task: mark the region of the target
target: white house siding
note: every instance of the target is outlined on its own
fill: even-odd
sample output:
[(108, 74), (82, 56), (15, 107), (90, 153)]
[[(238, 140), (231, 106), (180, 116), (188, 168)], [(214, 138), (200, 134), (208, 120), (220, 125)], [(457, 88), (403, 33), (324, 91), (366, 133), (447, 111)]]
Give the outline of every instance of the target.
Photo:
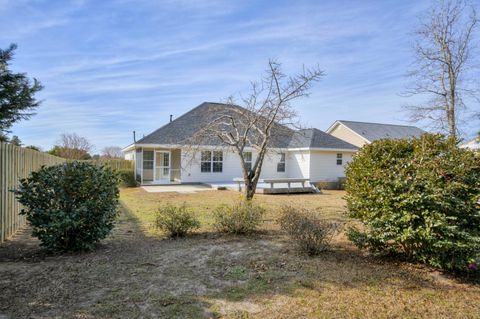
[(361, 147), (368, 143), (367, 142), (367, 141), (343, 125), (344, 124), (338, 123), (329, 134), (331, 135), (345, 141), (358, 147)]
[[(286, 160), (285, 167), (286, 165), (285, 172), (277, 172), (277, 165), (280, 160), (280, 156), (278, 152), (273, 152), (273, 151), (266, 154), (264, 160), (260, 177), (261, 179), (276, 178), (286, 178), (288, 173), (288, 154), (286, 151), (285, 162)], [(253, 161), (255, 161), (256, 157), (255, 151), (253, 154)]]
[(135, 150), (130, 150), (132, 151), (124, 152), (124, 159), (127, 160), (135, 160)]
[(184, 183), (216, 182), (221, 182), (232, 181), (236, 177), (241, 177), (242, 175), (240, 163), (237, 155), (232, 152), (223, 151), (223, 167), (222, 172), (201, 172), (200, 161), (200, 151), (196, 152), (193, 159), (191, 155), (182, 151), (181, 162), (182, 166), (181, 177), (181, 181)]
[[(337, 181), (339, 177), (345, 177), (345, 166), (352, 158), (355, 152), (347, 152), (325, 151), (310, 151), (310, 179), (312, 182), (325, 181)], [(337, 153), (343, 153), (343, 165), (337, 165)]]
[(288, 153), (287, 158), (286, 169), (288, 178), (310, 178), (310, 165), (311, 159), (309, 151), (292, 151)]
[[(186, 183), (215, 182), (232, 182), (234, 178), (238, 178), (243, 176), (240, 160), (237, 154), (232, 151), (227, 151), (223, 150), (223, 172), (201, 172), (200, 163), (200, 150), (196, 153), (193, 160), (191, 154), (182, 151), (181, 161), (182, 165), (181, 178), (181, 182)], [(286, 158), (286, 172), (282, 173), (277, 173), (277, 164), (280, 158), (279, 154), (275, 152), (266, 155), (262, 168), (261, 178), (284, 178), (288, 176), (289, 163), (288, 158), (288, 152)], [(252, 166), (255, 161), (257, 156), (256, 152), (252, 152)]]

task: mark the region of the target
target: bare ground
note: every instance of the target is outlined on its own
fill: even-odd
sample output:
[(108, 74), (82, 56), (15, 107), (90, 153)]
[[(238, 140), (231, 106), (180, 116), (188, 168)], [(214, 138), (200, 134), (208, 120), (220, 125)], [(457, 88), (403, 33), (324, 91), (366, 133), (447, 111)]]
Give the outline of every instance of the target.
[[(94, 253), (49, 255), (38, 246), (38, 242), (30, 237), (27, 229), (0, 247), (0, 317), (15, 318), (301, 318), (342, 318), (346, 317), (385, 318), (410, 317), (421, 318), (480, 318), (480, 288), (474, 280), (465, 282), (425, 267), (376, 258), (358, 251), (341, 235), (335, 238), (333, 250), (315, 258), (306, 257), (297, 253), (294, 246), (274, 227), (267, 227), (253, 237), (237, 237), (220, 235), (206, 229), (185, 239), (171, 240), (145, 232), (145, 222), (132, 205), (142, 195), (143, 211), (148, 212), (148, 202), (157, 204), (166, 200), (187, 200), (209, 206), (214, 202), (228, 201), (235, 197), (231, 192), (206, 192), (186, 195), (144, 194), (139, 190), (122, 191), (124, 209), (113, 235), (102, 243)], [(326, 203), (328, 197), (285, 196), (259, 197), (262, 201)]]

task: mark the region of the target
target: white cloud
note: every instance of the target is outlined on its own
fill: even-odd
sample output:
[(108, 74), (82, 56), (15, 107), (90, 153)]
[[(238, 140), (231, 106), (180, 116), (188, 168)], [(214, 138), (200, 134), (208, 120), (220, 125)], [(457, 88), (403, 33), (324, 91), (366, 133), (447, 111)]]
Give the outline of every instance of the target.
[(9, 1), (8, 9), (3, 9), (11, 18), (0, 22), (19, 27), (7, 36), (0, 34), (0, 41), (10, 41), (14, 38), (29, 39), (19, 49), (15, 66), (39, 78), (46, 87), (41, 96), (46, 100), (35, 117), (14, 127), (16, 133), (35, 144), (51, 145), (61, 133), (68, 131), (87, 136), (99, 149), (106, 145), (123, 145), (130, 141), (132, 129), (140, 134), (147, 133), (165, 123), (170, 113), (177, 116), (205, 100), (218, 101), (229, 95), (244, 92), (249, 86), (249, 81), (259, 78), (269, 58), (278, 58), (287, 73), (297, 72), (303, 65), (319, 64), (328, 75), (313, 88), (311, 98), (296, 103), (303, 121), (310, 126), (325, 128), (334, 120), (340, 118), (400, 123), (405, 117), (398, 111), (404, 100), (397, 95), (403, 90), (404, 76), (410, 59), (409, 36), (415, 16), (426, 3), (389, 1), (376, 2), (324, 1), (289, 2), (272, 5), (240, 1), (134, 1), (120, 0), (57, 5), (44, 9), (48, 3), (22, 2), (13, 4)]

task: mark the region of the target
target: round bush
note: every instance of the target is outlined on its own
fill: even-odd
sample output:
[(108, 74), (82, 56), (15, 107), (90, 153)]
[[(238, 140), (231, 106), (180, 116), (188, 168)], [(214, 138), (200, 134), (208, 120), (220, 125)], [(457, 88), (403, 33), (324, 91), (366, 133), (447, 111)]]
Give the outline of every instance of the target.
[(323, 220), (318, 217), (315, 211), (302, 208), (298, 208), (291, 206), (284, 206), (281, 210), (279, 221), (282, 230), (288, 233), (288, 234), (297, 245), (300, 250), (301, 251), (311, 256), (317, 255), (324, 251), (329, 249), (332, 237), (337, 233), (340, 226), (340, 224)]
[(265, 209), (255, 203), (251, 200), (240, 200), (239, 202), (232, 205), (221, 205), (214, 209), (214, 225), (217, 230), (224, 233), (241, 234), (249, 234), (253, 232), (262, 224), (265, 213)]
[(119, 195), (117, 174), (110, 168), (82, 162), (71, 162), (63, 164), (41, 168), (38, 172), (34, 172), (27, 178), (21, 180), (19, 188), (16, 192), (19, 202), (24, 205), (21, 214), (26, 215), (27, 220), (33, 228), (32, 235), (36, 237), (41, 241), (41, 245), (51, 249), (67, 251), (92, 250), (99, 240), (105, 238), (112, 230), (117, 212), (118, 197)]
[(200, 223), (192, 211), (188, 210), (185, 203), (181, 206), (177, 206), (170, 204), (163, 206), (159, 207), (156, 213), (155, 219), (155, 223), (156, 227), (167, 233), (171, 237), (182, 237), (186, 236), (189, 232), (200, 227)]
[(480, 212), (478, 202), (480, 195), (480, 162), (474, 152), (457, 147), (457, 141), (452, 138), (447, 139), (439, 135), (426, 134), (417, 139), (403, 140), (380, 140), (362, 148), (347, 167), (346, 174), (347, 204), (351, 217), (359, 219), (363, 224), (362, 231), (352, 227), (348, 235), (357, 246), (379, 252), (390, 252), (403, 254), (411, 259), (427, 263), (433, 266), (448, 269), (474, 269), (480, 255)]
[(117, 170), (117, 172), (119, 176), (120, 182), (120, 186), (123, 187), (136, 187), (137, 185), (137, 181), (136, 181), (133, 169), (119, 169), (121, 170)]

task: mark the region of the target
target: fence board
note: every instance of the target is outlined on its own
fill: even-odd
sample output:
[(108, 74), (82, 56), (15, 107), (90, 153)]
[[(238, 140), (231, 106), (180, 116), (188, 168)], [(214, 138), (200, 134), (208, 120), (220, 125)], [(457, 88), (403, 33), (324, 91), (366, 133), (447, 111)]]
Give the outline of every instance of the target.
[(119, 159), (100, 159), (98, 160), (86, 160), (85, 162), (91, 163), (95, 165), (102, 165), (110, 167), (113, 169), (118, 170), (128, 169), (133, 170), (134, 168), (135, 162), (131, 160)]
[(49, 166), (65, 162), (67, 160), (30, 149), (22, 148), (6, 143), (0, 142), (0, 242), (2, 242), (10, 236), (25, 223), (25, 217), (20, 215), (21, 206), (16, 199), (14, 193), (10, 191), (13, 190), (18, 186), (20, 179), (28, 176), (32, 171), (36, 171), (42, 166)]
[[(45, 153), (39, 152), (35, 150), (18, 147), (7, 143), (0, 142), (0, 243), (4, 241), (25, 224), (26, 218), (20, 215), (21, 206), (16, 199), (14, 193), (10, 191), (13, 190), (18, 186), (20, 179), (28, 177), (31, 172), (36, 171), (43, 166), (49, 166), (62, 163), (68, 160)], [(117, 170), (126, 169), (134, 169), (134, 161), (119, 159), (102, 159), (86, 161), (96, 165), (105, 165)]]

